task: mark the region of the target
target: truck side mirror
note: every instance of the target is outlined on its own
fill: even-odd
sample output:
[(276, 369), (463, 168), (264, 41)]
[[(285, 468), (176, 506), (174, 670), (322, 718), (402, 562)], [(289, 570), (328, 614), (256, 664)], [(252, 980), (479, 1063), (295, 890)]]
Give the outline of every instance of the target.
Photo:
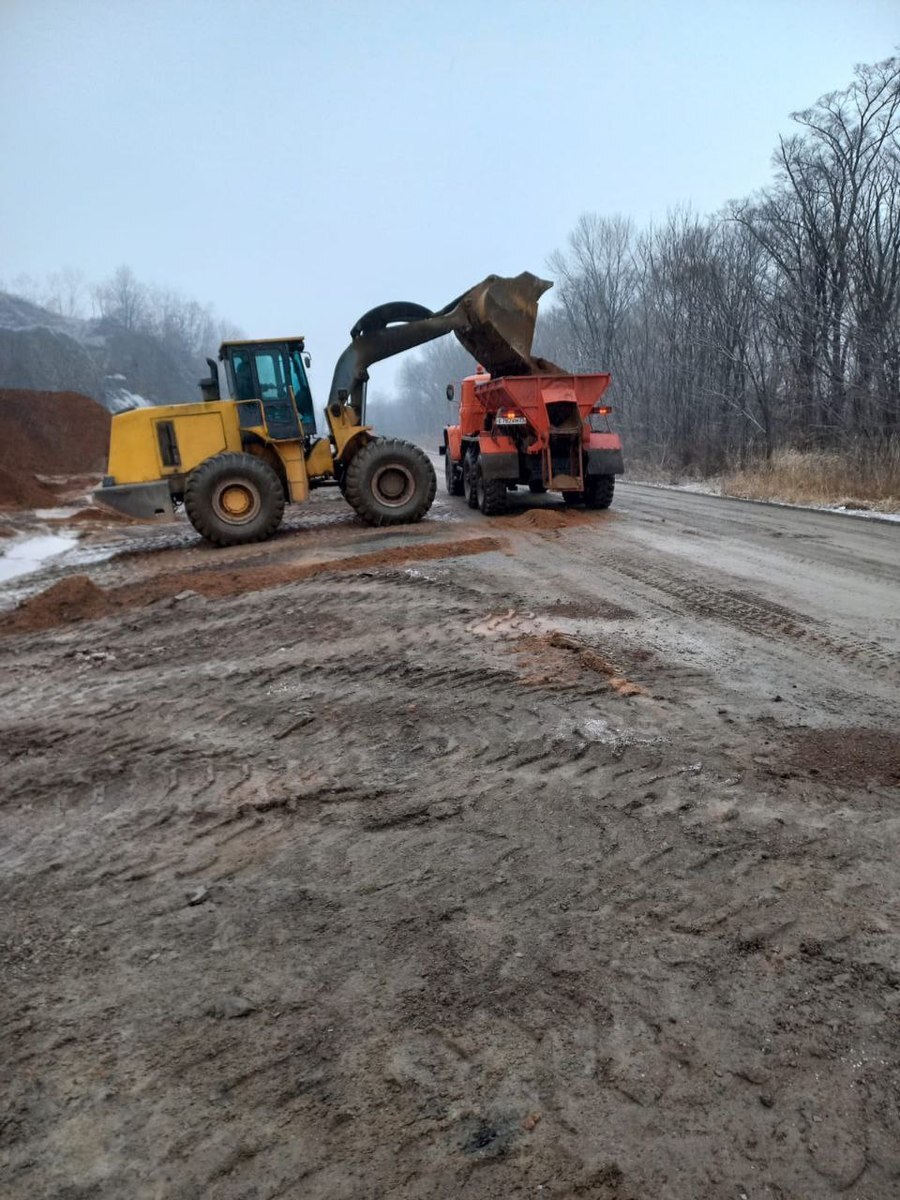
[(446, 397), (448, 402), (452, 402), (454, 398), (455, 392), (454, 386), (452, 383), (448, 383), (446, 389)]

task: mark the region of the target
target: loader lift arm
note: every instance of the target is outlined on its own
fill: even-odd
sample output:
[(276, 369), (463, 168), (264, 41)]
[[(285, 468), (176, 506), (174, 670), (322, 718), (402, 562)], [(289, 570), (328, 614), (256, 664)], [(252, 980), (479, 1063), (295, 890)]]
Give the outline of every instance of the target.
[(491, 275), (436, 312), (411, 302), (390, 302), (373, 308), (358, 320), (351, 331), (351, 341), (336, 363), (328, 399), (329, 410), (348, 404), (356, 411), (360, 424), (365, 420), (365, 391), (370, 365), (452, 332), (461, 343), (492, 376), (548, 374), (564, 374), (557, 365), (531, 355), (539, 298), (552, 284), (525, 271), (513, 279)]

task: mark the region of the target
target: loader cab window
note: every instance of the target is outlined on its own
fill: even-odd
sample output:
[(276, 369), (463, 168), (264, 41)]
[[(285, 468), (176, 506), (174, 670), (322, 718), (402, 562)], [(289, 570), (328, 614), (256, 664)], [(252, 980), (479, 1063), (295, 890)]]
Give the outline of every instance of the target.
[(289, 399), (284, 369), (283, 354), (280, 350), (268, 350), (255, 352), (256, 369), (260, 392), (260, 396), (263, 400), (272, 399), (285, 401)]
[(255, 351), (253, 356), (260, 398), (262, 402), (267, 428), (270, 436), (275, 439), (292, 439), (299, 436), (300, 429), (291, 399), (285, 367), (285, 354), (282, 347), (276, 346)]
[(250, 401), (261, 401), (266, 426), (271, 437), (278, 439), (291, 439), (299, 436), (298, 414), (303, 424), (303, 433), (315, 433), (315, 419), (312, 406), (312, 399), (299, 350), (291, 350), (289, 345), (276, 343), (258, 347), (235, 349), (232, 353), (235, 399), (241, 402), (241, 427), (247, 427), (252, 415)]
[(232, 362), (234, 378), (235, 398), (240, 401), (246, 401), (256, 399), (257, 395), (253, 377), (250, 352), (244, 351), (234, 351), (232, 358)]

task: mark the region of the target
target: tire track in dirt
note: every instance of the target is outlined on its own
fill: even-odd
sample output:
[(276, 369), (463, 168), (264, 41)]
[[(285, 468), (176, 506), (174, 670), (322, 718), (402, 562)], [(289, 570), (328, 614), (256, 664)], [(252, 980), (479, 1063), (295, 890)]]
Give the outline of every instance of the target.
[(685, 611), (733, 625), (745, 632), (766, 638), (774, 636), (802, 643), (813, 651), (822, 651), (875, 673), (900, 674), (900, 660), (874, 643), (854, 640), (820, 631), (812, 619), (747, 592), (725, 589), (684, 577), (672, 569), (624, 558), (603, 557), (602, 561), (618, 573), (676, 599)]
[[(129, 614), (144, 623), (89, 624), (2, 646), (0, 662), (26, 661), (2, 724), (18, 754), (0, 778), (39, 789), (43, 802), (7, 787), (0, 815), (2, 890), (0, 940), (11, 1073), (4, 1147), (15, 1194), (149, 1199), (176, 1180), (180, 1195), (321, 1197), (377, 1190), (398, 1200), (434, 1195), (501, 1200), (547, 1182), (555, 1193), (599, 1200), (738, 1194), (745, 1178), (804, 1195), (826, 1195), (811, 1149), (831, 1101), (866, 1094), (868, 1108), (850, 1110), (841, 1135), (849, 1149), (892, 1144), (895, 978), (876, 958), (893, 956), (893, 804), (876, 796), (847, 798), (734, 761), (711, 709), (622, 698), (606, 688), (602, 671), (580, 669), (582, 645), (617, 664), (619, 627), (558, 647), (583, 679), (562, 691), (524, 686), (515, 646), (528, 631), (508, 610), (554, 619), (507, 580), (479, 589), (477, 558), (435, 568), (454, 573), (445, 583), (390, 570), (306, 580), (302, 589), (236, 594)], [(893, 1180), (875, 1163), (865, 1183), (870, 1195), (888, 1197)], [(622, 609), (588, 605), (585, 620), (622, 620)], [(101, 1177), (83, 1148), (104, 1146)], [(586, 596), (576, 591), (568, 619), (581, 619)], [(65, 657), (75, 646), (115, 658)]]

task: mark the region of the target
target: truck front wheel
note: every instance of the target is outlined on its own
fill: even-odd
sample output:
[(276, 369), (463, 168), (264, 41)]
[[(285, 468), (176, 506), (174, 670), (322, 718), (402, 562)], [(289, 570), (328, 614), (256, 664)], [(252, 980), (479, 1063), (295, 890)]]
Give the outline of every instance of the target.
[(245, 453), (224, 453), (207, 459), (190, 473), (185, 484), (184, 501), (185, 510), (195, 530), (212, 543), (221, 546), (239, 545), (264, 540), (272, 535), (281, 523), (285, 502), (284, 489), (275, 471), (260, 458)]
[(445, 448), (445, 475), (446, 489), (449, 496), (460, 496), (464, 494), (462, 471), (461, 467), (453, 462), (449, 449), (449, 444)]

